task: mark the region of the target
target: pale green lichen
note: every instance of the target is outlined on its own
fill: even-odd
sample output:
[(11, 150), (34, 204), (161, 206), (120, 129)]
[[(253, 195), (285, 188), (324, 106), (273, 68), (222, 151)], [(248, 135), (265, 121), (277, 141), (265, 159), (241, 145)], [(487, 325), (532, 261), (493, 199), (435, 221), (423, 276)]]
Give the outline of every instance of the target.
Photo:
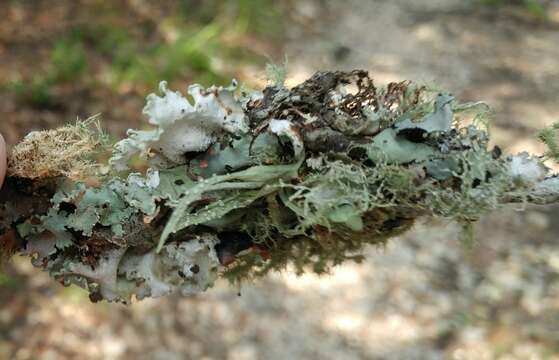
[(446, 132), (450, 130), (453, 117), (453, 113), (451, 107), (451, 105), (454, 99), (450, 94), (439, 94), (436, 98), (433, 105), (434, 107), (433, 111), (426, 115), (418, 121), (413, 121), (413, 119), (407, 118), (396, 123), (394, 127), (398, 132), (406, 129), (420, 129), (428, 133), (435, 132)]
[(557, 131), (559, 131), (559, 122), (540, 130), (537, 134), (538, 138), (548, 147), (548, 151), (545, 154), (546, 157), (554, 160), (555, 161), (559, 162), (559, 141), (557, 138)]
[[(245, 207), (257, 199), (265, 196), (281, 187), (280, 180), (292, 178), (296, 176), (299, 163), (287, 165), (255, 166), (246, 170), (225, 175), (217, 176), (201, 181), (185, 192), (175, 208), (162, 233), (158, 247), (158, 252), (170, 235), (190, 226), (218, 219), (235, 209)], [(202, 199), (205, 193), (223, 192), (224, 195), (216, 196), (215, 200), (195, 213), (193, 211), (193, 205)]]
[[(364, 72), (320, 73), (293, 89), (285, 88), (280, 70), (275, 70), (274, 85), (261, 92), (217, 87), (204, 89), (197, 85), (188, 88), (194, 103), (161, 84), (161, 96), (149, 95), (144, 112), (154, 130), (130, 130), (127, 138), (115, 144), (110, 163), (116, 171), (128, 170), (129, 159), (138, 153), (148, 159), (149, 169), (144, 173), (100, 177), (98, 187), (61, 180), (47, 213), (18, 222), (17, 229), (26, 242), (25, 252), (64, 284), (72, 283), (87, 288), (94, 298), (128, 302), (132, 298), (159, 297), (176, 291), (187, 294), (206, 290), (219, 275), (236, 283), (293, 265), (298, 273), (309, 270), (320, 274), (347, 260), (360, 261), (365, 244), (379, 245), (409, 229), (419, 216), (437, 216), (455, 220), (464, 225), (464, 239), (471, 244), (473, 221), (505, 202), (558, 200), (559, 186), (539, 159), (523, 154), (506, 157), (488, 148), (487, 109), (480, 103), (460, 105), (449, 94), (435, 94), (408, 82), (394, 83), (377, 89)], [(554, 127), (539, 134), (550, 148), (549, 157), (554, 157)], [(469, 125), (456, 115), (479, 110)], [(348, 90), (349, 84), (357, 88), (357, 92)]]
[(267, 132), (259, 135), (254, 140), (248, 137), (233, 140), (224, 147), (220, 143), (213, 144), (207, 152), (198, 156), (190, 162), (190, 169), (193, 174), (200, 177), (205, 178), (215, 175), (220, 175), (250, 166), (255, 165), (277, 163), (279, 159), (278, 155), (280, 148), (278, 138)]
[(267, 64), (265, 70), (266, 74), (266, 78), (275, 86), (281, 87), (284, 86), (287, 77), (288, 67), (288, 60), (287, 56), (285, 56), (282, 64), (276, 64), (271, 62)]
[(398, 135), (397, 130), (393, 128), (387, 128), (373, 138), (369, 144), (365, 145), (369, 159), (375, 162), (385, 161), (389, 163), (402, 164), (413, 162), (422, 162), (436, 155), (436, 150), (429, 146), (423, 143), (416, 143), (408, 140), (404, 137)]

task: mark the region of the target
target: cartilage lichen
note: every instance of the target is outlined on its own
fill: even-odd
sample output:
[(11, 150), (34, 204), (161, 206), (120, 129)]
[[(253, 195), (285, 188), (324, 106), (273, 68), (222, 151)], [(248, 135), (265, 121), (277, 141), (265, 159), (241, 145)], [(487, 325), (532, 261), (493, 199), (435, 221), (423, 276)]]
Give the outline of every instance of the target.
[[(203, 88), (197, 84), (188, 88), (193, 103), (161, 83), (160, 95), (149, 95), (144, 111), (152, 130), (130, 130), (127, 138), (115, 143), (108, 168), (84, 159), (100, 142), (80, 126), (31, 134), (13, 151), (11, 177), (7, 185), (15, 194), (4, 189), (6, 203), (0, 209), (0, 231), (15, 226), (24, 253), (63, 284), (76, 284), (87, 289), (94, 300), (124, 301), (167, 295), (176, 291), (187, 294), (206, 290), (220, 275), (235, 283), (292, 266), (296, 272), (313, 271), (320, 274), (345, 261), (363, 261), (362, 250), (368, 244), (379, 245), (409, 229), (419, 216), (437, 216), (457, 220), (471, 235), (471, 224), (487, 212), (509, 202), (529, 201), (539, 203), (559, 201), (558, 177), (550, 176), (539, 158), (524, 153), (503, 157), (499, 148), (488, 148), (487, 109), (478, 103), (461, 105), (448, 93), (435, 94), (410, 82), (393, 83), (378, 88), (364, 71), (319, 73), (292, 89), (285, 87), (280, 73), (274, 83), (261, 91), (248, 91), (236, 86)], [(127, 165), (134, 154), (144, 156), (149, 167), (145, 173), (132, 172)], [(37, 207), (15, 207), (11, 197), (19, 195), (31, 203), (29, 193), (44, 201)], [(551, 148), (547, 156), (555, 158), (554, 128), (545, 130), (538, 136)], [(88, 176), (97, 176), (97, 186), (78, 181), (75, 174), (89, 169)], [(471, 124), (465, 124), (456, 115), (479, 109)], [(68, 156), (64, 161), (37, 164), (55, 156)], [(23, 153), (26, 159), (39, 153), (37, 160), (22, 160)]]

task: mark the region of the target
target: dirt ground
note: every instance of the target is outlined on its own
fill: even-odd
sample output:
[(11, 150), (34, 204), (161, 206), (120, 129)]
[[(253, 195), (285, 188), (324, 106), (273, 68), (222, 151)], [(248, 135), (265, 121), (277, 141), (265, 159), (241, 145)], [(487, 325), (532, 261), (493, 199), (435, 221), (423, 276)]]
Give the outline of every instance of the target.
[[(0, 289), (0, 359), (229, 359), (233, 360), (282, 359), (559, 359), (559, 206), (507, 208), (482, 220), (477, 227), (477, 245), (469, 250), (457, 241), (457, 225), (446, 222), (424, 222), (406, 235), (389, 243), (385, 249), (368, 249), (368, 260), (362, 265), (345, 264), (328, 276), (277, 274), (255, 284), (244, 284), (238, 297), (238, 290), (222, 283), (206, 293), (191, 298), (177, 297), (144, 301), (128, 307), (111, 304), (90, 304), (82, 291), (62, 288), (22, 259), (16, 259), (6, 270), (8, 277)], [(286, 49), (290, 65), (290, 84), (297, 83), (319, 69), (367, 68), (378, 82), (411, 79), (438, 85), (465, 101), (486, 100), (496, 111), (491, 135), (508, 153), (524, 150), (540, 153), (543, 149), (534, 139), (534, 130), (559, 119), (559, 4), (552, 3), (545, 22), (512, 9), (476, 7), (464, 0), (345, 0), (299, 1), (287, 32)], [(30, 129), (60, 124), (55, 111), (20, 110), (4, 98), (0, 101), (3, 117), (0, 128), (12, 144)], [(124, 113), (140, 114), (143, 98), (130, 92)], [(105, 110), (100, 99), (92, 109), (84, 102), (65, 112), (94, 113)], [(116, 135), (134, 121), (108, 126)], [(245, 77), (255, 76), (261, 69), (250, 67), (242, 71)], [(119, 117), (110, 107), (117, 104), (106, 103), (109, 114)]]

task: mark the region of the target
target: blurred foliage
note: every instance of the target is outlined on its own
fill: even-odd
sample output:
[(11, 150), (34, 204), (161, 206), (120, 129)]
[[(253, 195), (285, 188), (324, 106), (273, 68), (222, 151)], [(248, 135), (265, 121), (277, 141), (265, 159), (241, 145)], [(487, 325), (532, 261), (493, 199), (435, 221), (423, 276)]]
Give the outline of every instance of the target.
[(17, 285), (17, 281), (12, 277), (0, 270), (0, 291), (3, 290), (12, 289), (16, 287)]
[(78, 39), (71, 38), (65, 39), (64, 38), (57, 41), (54, 45), (51, 55), (50, 63), (51, 67), (48, 77), (54, 82), (72, 81), (77, 79), (80, 75), (86, 71), (88, 67), (84, 46)]
[[(115, 92), (127, 89), (141, 95), (155, 87), (160, 80), (225, 84), (238, 73), (239, 69), (248, 64), (264, 65), (266, 61), (281, 44), (284, 31), (284, 19), (288, 14), (288, 2), (241, 0), (226, 1), (210, 0), (177, 0), (154, 4), (136, 4), (120, 2), (80, 1), (78, 6), (69, 1), (56, 4), (78, 13), (74, 18), (66, 18), (61, 31), (53, 32), (52, 36), (44, 34), (48, 56), (36, 57), (37, 64), (29, 71), (21, 71), (0, 83), (0, 88), (13, 93), (19, 101), (34, 108), (48, 108), (54, 106), (53, 86), (74, 86), (78, 83), (90, 89), (102, 88)], [(33, 3), (11, 2), (12, 6), (22, 6), (28, 11), (36, 10)], [(52, 9), (53, 23), (56, 15)], [(37, 27), (37, 32), (40, 37), (41, 29)], [(50, 15), (47, 8), (46, 19)]]
[(83, 44), (73, 37), (65, 37), (60, 39), (56, 40), (52, 48), (46, 69), (43, 73), (33, 74), (32, 80), (22, 79), (13, 80), (7, 84), (7, 89), (13, 91), (18, 99), (35, 107), (44, 108), (48, 108), (55, 105), (50, 92), (50, 87), (60, 83), (75, 81), (87, 70), (88, 66), (85, 50)]
[(207, 24), (215, 22), (229, 23), (234, 25), (234, 31), (238, 33), (253, 33), (277, 39), (283, 29), (282, 24), (278, 21), (284, 14), (285, 8), (282, 8), (281, 2), (269, 0), (236, 0), (232, 1), (212, 0), (180, 0), (182, 15), (187, 18), (192, 16), (202, 22)]
[(478, 0), (485, 5), (498, 7), (507, 6), (520, 7), (528, 14), (537, 18), (543, 19), (547, 18), (547, 13), (548, 1), (544, 0)]

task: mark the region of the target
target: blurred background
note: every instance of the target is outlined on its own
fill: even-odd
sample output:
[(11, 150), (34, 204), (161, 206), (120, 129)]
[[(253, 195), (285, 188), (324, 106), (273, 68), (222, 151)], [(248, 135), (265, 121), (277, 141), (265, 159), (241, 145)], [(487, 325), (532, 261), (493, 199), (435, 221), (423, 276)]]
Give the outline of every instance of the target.
[[(46, 129), (101, 113), (103, 125), (114, 138), (122, 137), (128, 127), (142, 127), (141, 111), (146, 94), (155, 90), (159, 80), (169, 80), (172, 88), (184, 91), (190, 82), (227, 85), (233, 77), (252, 87), (265, 86), (264, 68), (267, 61), (282, 62), (285, 53), (289, 60), (289, 85), (297, 84), (319, 69), (368, 69), (378, 84), (406, 79), (435, 84), (465, 101), (485, 100), (497, 112), (491, 128), (493, 139), (508, 152), (526, 150), (540, 154), (544, 149), (534, 139), (534, 131), (559, 119), (559, 2), (551, 0), (230, 0), (149, 1), (145, 0), (4, 0), (0, 4), (0, 131), (11, 146), (31, 130)], [(342, 265), (328, 276), (277, 274), (238, 290), (223, 282), (206, 293), (190, 298), (176, 296), (124, 306), (113, 304), (90, 304), (86, 294), (78, 288), (63, 288), (21, 258), (16, 258), (0, 272), (0, 359), (232, 359), (559, 359), (559, 206), (520, 208), (511, 207), (485, 218), (476, 226), (477, 245), (468, 250), (458, 241), (457, 225), (444, 221), (419, 223), (412, 232), (381, 249), (369, 248), (367, 263)]]

